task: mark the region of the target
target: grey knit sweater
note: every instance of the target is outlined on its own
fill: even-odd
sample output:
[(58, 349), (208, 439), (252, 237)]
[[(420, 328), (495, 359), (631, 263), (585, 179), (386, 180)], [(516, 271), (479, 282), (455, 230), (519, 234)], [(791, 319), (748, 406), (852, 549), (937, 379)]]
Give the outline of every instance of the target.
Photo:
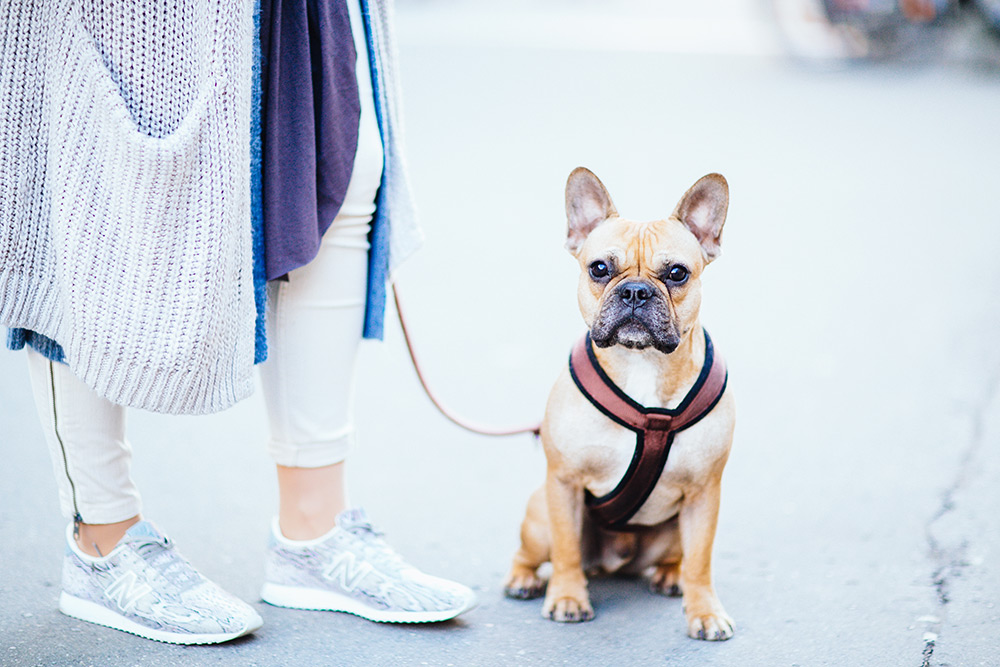
[(254, 310), (249, 205), (249, 138), (253, 12), (253, 0), (87, 0), (6, 0), (0, 4), (0, 324), (29, 329), (59, 341), (75, 374), (113, 402), (164, 412), (202, 413), (223, 409), (252, 392)]

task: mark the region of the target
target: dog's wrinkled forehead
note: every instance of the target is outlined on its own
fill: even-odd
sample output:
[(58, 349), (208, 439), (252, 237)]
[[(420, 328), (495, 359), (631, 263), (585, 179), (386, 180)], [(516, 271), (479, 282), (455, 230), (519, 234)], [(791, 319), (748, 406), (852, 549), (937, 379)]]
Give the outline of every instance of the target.
[(641, 222), (629, 220), (616, 216), (593, 229), (584, 242), (580, 254), (580, 259), (584, 266), (599, 260), (612, 261), (618, 270), (632, 275), (657, 274), (667, 266), (681, 262), (687, 265), (690, 270), (697, 271), (703, 268), (704, 260), (698, 240), (682, 223), (674, 219)]

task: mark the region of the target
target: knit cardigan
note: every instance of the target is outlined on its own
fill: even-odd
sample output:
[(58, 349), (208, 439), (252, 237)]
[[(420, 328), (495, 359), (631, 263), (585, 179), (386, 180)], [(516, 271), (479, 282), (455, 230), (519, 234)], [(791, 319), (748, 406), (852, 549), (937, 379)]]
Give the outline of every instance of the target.
[(394, 21), (392, 0), (360, 0), (365, 25), (376, 112), (384, 150), (384, 165), (381, 184), (378, 192), (370, 242), (367, 301), (364, 337), (381, 339), (383, 335), (387, 288), (392, 272), (422, 244), (423, 236), (418, 224), (403, 148), (403, 131), (397, 63), (398, 59), (393, 30)]
[[(38, 333), (42, 351), (54, 358), (63, 352), (74, 373), (104, 397), (119, 404), (172, 413), (204, 413), (224, 409), (251, 393), (256, 329), (263, 303), (254, 301), (254, 262), (251, 210), (251, 122), (257, 110), (253, 86), (253, 2), (179, 0), (169, 3), (128, 3), (121, 0), (11, 0), (0, 7), (0, 289), (0, 323)], [(386, 163), (372, 234), (365, 336), (381, 337), (388, 274), (420, 241), (399, 148), (398, 108), (389, 2), (362, 0)], [(262, 294), (261, 274), (257, 271), (257, 294)]]

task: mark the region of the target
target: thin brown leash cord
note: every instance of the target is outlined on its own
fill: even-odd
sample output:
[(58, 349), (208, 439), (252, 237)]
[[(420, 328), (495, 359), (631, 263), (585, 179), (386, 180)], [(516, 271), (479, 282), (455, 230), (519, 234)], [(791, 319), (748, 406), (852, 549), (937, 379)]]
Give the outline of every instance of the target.
[(445, 407), (433, 392), (425, 378), (417, 358), (401, 305), (398, 286), (392, 282), (392, 290), (398, 317), (410, 358), (420, 383), (431, 402), (443, 416), (456, 425), (466, 430), (480, 435), (497, 437), (527, 434), (539, 435), (541, 426), (540, 424), (511, 428), (497, 428), (478, 424), (463, 419)]

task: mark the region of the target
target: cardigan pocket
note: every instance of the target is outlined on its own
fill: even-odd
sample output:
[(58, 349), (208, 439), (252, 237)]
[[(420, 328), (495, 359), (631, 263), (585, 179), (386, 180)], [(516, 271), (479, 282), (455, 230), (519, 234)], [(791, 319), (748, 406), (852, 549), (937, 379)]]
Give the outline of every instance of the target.
[[(51, 227), (64, 315), (60, 330), (73, 370), (110, 399), (165, 412), (201, 412), (219, 409), (249, 392), (254, 330), (249, 210), (249, 47), (248, 23), (238, 8), (224, 13), (222, 1), (216, 10), (207, 10), (216, 45), (200, 55), (206, 64), (190, 103), (177, 107), (175, 99), (162, 100), (175, 117), (158, 124), (148, 88), (137, 110), (138, 97), (124, 96), (121, 78), (113, 73), (78, 13), (67, 17), (64, 31), (53, 39), (57, 55), (47, 74), (47, 103), (50, 128), (46, 181), (51, 208)], [(117, 44), (120, 62), (129, 63), (128, 45)], [(192, 33), (179, 25), (172, 38), (182, 40)], [(143, 76), (170, 75), (153, 71)]]

